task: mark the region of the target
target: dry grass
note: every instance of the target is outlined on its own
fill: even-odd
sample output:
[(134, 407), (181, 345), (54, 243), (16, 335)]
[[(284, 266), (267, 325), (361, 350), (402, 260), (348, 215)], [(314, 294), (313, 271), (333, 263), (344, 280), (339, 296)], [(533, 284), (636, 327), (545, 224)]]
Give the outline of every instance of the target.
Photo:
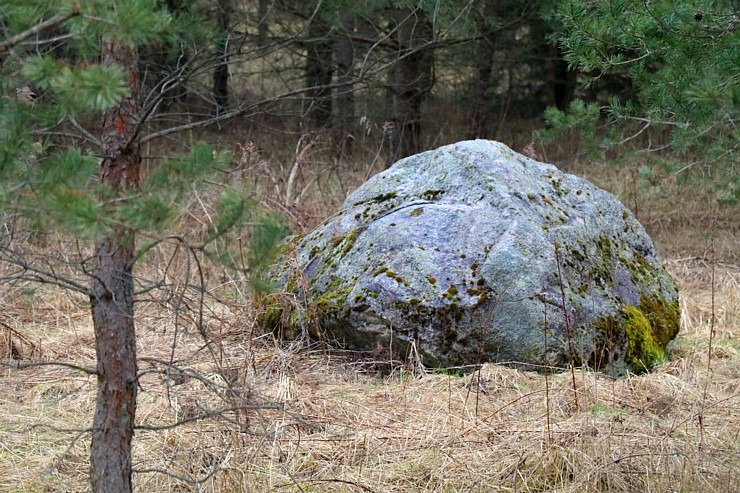
[[(287, 347), (253, 333), (254, 310), (246, 296), (244, 280), (223, 272), (211, 271), (203, 335), (194, 322), (197, 298), (188, 294), (180, 306), (154, 297), (137, 306), (141, 378), (134, 455), (137, 491), (294, 492), (478, 492), (490, 491), (657, 492), (728, 492), (740, 490), (740, 269), (737, 264), (737, 239), (729, 213), (715, 211), (713, 226), (694, 219), (707, 213), (700, 203), (684, 202), (677, 215), (691, 238), (673, 239), (653, 228), (666, 263), (681, 288), (682, 330), (667, 361), (650, 374), (617, 380), (583, 370), (576, 371), (579, 407), (575, 407), (569, 374), (542, 375), (485, 364), (476, 374), (421, 374), (409, 363), (380, 374), (379, 365), (355, 359), (347, 352), (319, 347)], [(0, 492), (86, 492), (90, 426), (95, 398), (95, 378), (73, 369), (42, 365), (22, 370), (3, 368), (0, 380)], [(84, 299), (44, 287), (29, 291), (18, 287), (0, 292), (0, 352), (17, 360), (62, 361), (88, 367), (95, 365), (92, 331)], [(341, 201), (340, 189), (352, 187), (373, 169), (363, 168), (351, 175), (333, 170), (337, 163), (324, 161), (325, 183), (314, 181), (316, 162), (302, 170), (295, 186), (311, 188), (299, 204), (280, 203), (291, 164), (255, 186), (276, 189), (272, 200), (310, 227)], [(167, 274), (175, 279), (184, 269), (165, 269), (173, 252), (163, 245), (139, 269), (141, 279)], [(605, 172), (594, 178), (618, 192), (630, 175)], [(716, 261), (704, 254), (712, 231), (716, 239)], [(654, 201), (644, 220), (659, 219), (662, 201)], [(310, 163), (313, 154), (299, 150), (295, 154)], [(710, 361), (710, 327), (715, 327)], [(180, 426), (150, 429), (180, 422)], [(190, 220), (203, 221), (197, 213)]]
[[(487, 364), (473, 375), (437, 374), (417, 375), (403, 366), (385, 376), (377, 375), (360, 362), (352, 362), (342, 352), (290, 351), (261, 339), (250, 345), (234, 327), (212, 327), (212, 333), (231, 331), (215, 359), (203, 348), (201, 336), (188, 329), (179, 333), (176, 352), (182, 369), (193, 373), (169, 375), (150, 374), (142, 378), (137, 422), (146, 425), (173, 423), (229, 406), (228, 385), (221, 373), (232, 379), (232, 387), (248, 389), (244, 409), (165, 430), (136, 432), (134, 467), (151, 471), (134, 476), (139, 491), (217, 491), (224, 492), (303, 491), (349, 492), (426, 491), (673, 491), (726, 492), (738, 490), (740, 412), (739, 269), (717, 268), (715, 310), (717, 317), (711, 371), (707, 371), (711, 299), (707, 267), (684, 261), (668, 261), (669, 267), (683, 287), (683, 330), (668, 361), (651, 374), (619, 380), (584, 371), (576, 372), (580, 409), (574, 407), (569, 374), (540, 375)], [(89, 436), (76, 432), (90, 425), (95, 393), (95, 379), (70, 370), (41, 367), (23, 371), (6, 370), (2, 379), (0, 473), (0, 491), (85, 491)], [(35, 321), (45, 332), (43, 351), (69, 362), (94, 365), (91, 328), (79, 323), (66, 327), (55, 319)], [(175, 329), (154, 322), (157, 317), (143, 317), (139, 325), (142, 371), (157, 367), (151, 359), (168, 359)], [(221, 320), (239, 320), (224, 304)]]

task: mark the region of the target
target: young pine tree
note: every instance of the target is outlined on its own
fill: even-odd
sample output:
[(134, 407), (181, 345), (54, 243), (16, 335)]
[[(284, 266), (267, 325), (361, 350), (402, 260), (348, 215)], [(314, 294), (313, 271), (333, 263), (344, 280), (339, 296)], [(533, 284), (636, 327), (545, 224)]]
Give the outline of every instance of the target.
[[(96, 344), (98, 390), (92, 430), (91, 481), (94, 493), (129, 492), (132, 488), (131, 448), (135, 419), (138, 374), (136, 351), (133, 267), (144, 250), (152, 245), (152, 238), (164, 237), (184, 194), (208, 177), (227, 158), (205, 145), (196, 145), (187, 156), (169, 160), (145, 175), (142, 166), (142, 141), (148, 134), (147, 122), (158, 110), (157, 90), (144, 94), (138, 51), (144, 46), (155, 44), (175, 46), (210, 42), (191, 17), (175, 18), (155, 0), (93, 0), (81, 3), (71, 1), (5, 0), (0, 8), (0, 92), (0, 215), (4, 233), (0, 234), (0, 262), (10, 266), (5, 281), (38, 281), (77, 291), (89, 297)], [(61, 274), (50, 261), (28, 255), (16, 241), (15, 230), (25, 224), (41, 230), (55, 230), (93, 246), (91, 258), (81, 257), (75, 275)], [(247, 208), (244, 196), (232, 191), (221, 198), (222, 212), (203, 242), (215, 241), (240, 222)], [(285, 229), (275, 228), (267, 218), (274, 241)], [(146, 232), (147, 244), (137, 241)]]

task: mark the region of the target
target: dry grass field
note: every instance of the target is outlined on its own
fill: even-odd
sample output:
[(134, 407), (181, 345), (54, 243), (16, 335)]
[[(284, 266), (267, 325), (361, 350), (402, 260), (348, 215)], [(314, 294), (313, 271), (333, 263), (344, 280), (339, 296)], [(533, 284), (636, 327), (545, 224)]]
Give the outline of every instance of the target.
[[(581, 368), (575, 372), (575, 394), (569, 373), (538, 374), (487, 364), (472, 373), (423, 371), (412, 358), (395, 364), (382, 354), (361, 358), (326, 343), (281, 344), (253, 328), (258, 302), (250, 298), (248, 284), (239, 275), (210, 267), (203, 313), (197, 295), (185, 286), (186, 256), (165, 244), (138, 265), (140, 279), (171, 278), (170, 299), (152, 297), (137, 306), (141, 379), (134, 450), (135, 486), (139, 492), (653, 492), (740, 492), (740, 269), (737, 208), (717, 208), (700, 186), (679, 185), (668, 177), (658, 186), (637, 186), (630, 169), (577, 165), (563, 167), (615, 192), (637, 215), (652, 235), (681, 292), (682, 329), (665, 362), (649, 374), (615, 380)], [(0, 492), (88, 492), (87, 477), (89, 446), (96, 378), (68, 367), (38, 366), (20, 370), (8, 365), (0, 370)], [(64, 362), (86, 367), (96, 365), (92, 329), (85, 298), (46, 286), (0, 285), (0, 349), (6, 362)], [(358, 166), (350, 176), (330, 160), (322, 161), (303, 147), (280, 169), (274, 165), (259, 184), (266, 204), (289, 213), (300, 227), (309, 228), (337, 208), (345, 193), (378, 168)], [(287, 177), (296, 158), (304, 165), (291, 195), (300, 200), (285, 204)], [(207, 221), (207, 205), (194, 200), (190, 222)], [(246, 157), (238, 161), (246, 172), (259, 171), (265, 162)], [(65, 250), (65, 239), (49, 237), (39, 248)]]

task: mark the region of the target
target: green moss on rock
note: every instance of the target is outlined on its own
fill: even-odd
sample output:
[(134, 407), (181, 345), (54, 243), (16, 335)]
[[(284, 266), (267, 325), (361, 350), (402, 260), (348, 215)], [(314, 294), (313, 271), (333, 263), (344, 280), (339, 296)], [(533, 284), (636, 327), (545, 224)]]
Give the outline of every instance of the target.
[(639, 307), (629, 306), (625, 309), (626, 318), (625, 329), (628, 340), (627, 354), (624, 359), (634, 373), (641, 373), (651, 368), (665, 358), (665, 347), (678, 333), (680, 326), (678, 303), (670, 303), (664, 300), (643, 295)]
[(664, 348), (656, 338), (651, 324), (648, 318), (639, 308), (632, 306), (628, 306), (625, 310), (626, 315), (625, 328), (628, 343), (625, 357), (625, 361), (632, 372), (638, 374), (648, 370), (661, 361), (665, 355)]
[(385, 275), (390, 278), (393, 279), (400, 284), (408, 285), (408, 282), (406, 281), (400, 276), (394, 272), (390, 270), (385, 270)]
[(444, 193), (444, 191), (442, 190), (434, 189), (430, 189), (425, 191), (421, 194), (421, 197), (427, 200), (432, 201), (436, 200), (439, 196), (440, 195)]
[(275, 295), (271, 294), (266, 296), (262, 299), (261, 308), (257, 316), (257, 323), (264, 331), (275, 331), (281, 324), (283, 312), (283, 305)]
[(680, 315), (678, 302), (670, 303), (657, 298), (653, 298), (643, 295), (641, 299), (640, 309), (646, 316), (650, 323), (654, 337), (664, 348), (678, 333), (680, 328)]
[(327, 291), (315, 300), (315, 305), (318, 310), (321, 317), (336, 315), (340, 313), (343, 308), (344, 304), (352, 289), (350, 286)]
[(643, 256), (636, 252), (634, 252), (632, 261), (624, 262), (628, 269), (629, 269), (632, 280), (636, 285), (640, 284), (641, 280), (655, 277), (656, 269), (651, 265), (647, 261)]
[[(352, 248), (361, 231), (361, 228), (355, 228), (346, 234), (346, 235), (335, 238), (331, 243), (332, 248), (334, 251), (331, 256), (338, 254), (342, 257), (346, 255)], [(309, 256), (312, 258), (315, 254), (313, 248)]]
[(389, 193), (380, 194), (372, 198), (371, 201), (378, 203), (384, 202), (392, 199), (398, 196), (396, 192), (387, 192)]
[(638, 375), (649, 370), (664, 359), (666, 346), (678, 333), (680, 321), (677, 303), (670, 303), (660, 299), (643, 296), (639, 306), (628, 306), (623, 309), (622, 316), (607, 316), (594, 323), (594, 349), (588, 361), (589, 367), (599, 370), (610, 365), (624, 350), (624, 361), (628, 370)]
[(342, 249), (342, 256), (346, 255), (352, 248), (360, 232), (360, 228), (356, 228), (351, 231), (346, 235)]

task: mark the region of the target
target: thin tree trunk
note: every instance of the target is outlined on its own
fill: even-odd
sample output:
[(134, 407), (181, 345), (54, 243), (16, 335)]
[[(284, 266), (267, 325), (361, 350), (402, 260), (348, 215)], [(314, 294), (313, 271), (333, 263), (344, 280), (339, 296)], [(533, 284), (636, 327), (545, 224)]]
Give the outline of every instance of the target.
[(496, 18), (502, 10), (507, 8), (508, 2), (497, 0), (484, 0), (476, 18), (476, 25), (480, 34), (475, 56), (476, 64), (478, 68), (476, 77), (473, 83), (473, 99), (470, 114), (470, 127), (467, 135), (473, 139), (484, 139), (488, 137), (488, 108), (493, 82), (492, 78), (494, 66), (494, 57), (496, 53), (496, 43), (500, 31), (493, 25), (492, 20)]
[(495, 15), (495, 8), (493, 0), (487, 0), (483, 6), (483, 11), (477, 19), (478, 28), (481, 34), (476, 54), (477, 75), (473, 85), (472, 96), (471, 126), (469, 132), (469, 138), (487, 138), (488, 107), (491, 87), (492, 83), (491, 78), (493, 71), (497, 32), (488, 21), (487, 17)]
[(267, 18), (270, 8), (271, 0), (258, 0), (258, 45), (261, 49), (267, 46), (267, 41), (269, 32)]
[(337, 144), (340, 151), (343, 155), (351, 155), (353, 126), (355, 121), (355, 108), (354, 91), (351, 85), (353, 78), (354, 49), (351, 37), (354, 27), (354, 20), (345, 16), (341, 19), (344, 32), (339, 35), (335, 43), (335, 52), (337, 67), (337, 81), (340, 85), (336, 92), (336, 99), (337, 113), (335, 117), (334, 127), (337, 133)]
[(493, 55), (494, 51), (493, 46), (485, 38), (480, 41), (478, 59), (478, 63), (477, 75), (474, 84), (472, 98), (471, 125), (469, 134), (470, 138), (487, 138), (487, 129), (489, 97), (491, 84), (491, 75), (493, 71)]
[(217, 48), (221, 57), (220, 62), (215, 68), (213, 76), (213, 94), (216, 105), (216, 109), (218, 114), (226, 112), (228, 108), (229, 65), (228, 48), (229, 26), (228, 28), (231, 7), (230, 0), (219, 0), (218, 4), (217, 25), (218, 35)]
[(318, 18), (313, 18), (308, 31), (309, 39), (307, 43), (307, 58), (305, 70), (306, 87), (314, 89), (306, 93), (308, 106), (304, 112), (310, 129), (315, 130), (327, 127), (331, 120), (332, 108), (331, 89), (327, 87), (332, 84), (333, 70), (332, 62), (333, 48), (332, 43), (327, 34), (329, 30), (325, 23), (321, 22)]
[(422, 151), (422, 104), (434, 85), (433, 74), (434, 55), (432, 51), (423, 45), (433, 40), (432, 25), (422, 12), (418, 11), (411, 15), (407, 9), (399, 11), (397, 34), (399, 58), (392, 71), (391, 91), (394, 97), (394, 129), (396, 133), (397, 144), (395, 152), (389, 156), (389, 165), (396, 160)]
[[(137, 373), (136, 342), (133, 312), (133, 287), (132, 270), (134, 258), (134, 232), (123, 227), (116, 227), (97, 244), (92, 264), (91, 307), (96, 343), (98, 388), (93, 426), (91, 454), (91, 480), (93, 493), (131, 493), (131, 446), (136, 407)], [(130, 94), (115, 107), (105, 114), (102, 127), (103, 159), (101, 163), (101, 183), (112, 196), (120, 196), (138, 189), (141, 164), (141, 152), (134, 133), (139, 108), (137, 56), (133, 49), (108, 40), (103, 43), (102, 62), (106, 65), (118, 65), (127, 72)]]
[(564, 58), (563, 53), (559, 46), (555, 45), (550, 45), (550, 57), (548, 71), (548, 77), (553, 96), (553, 101), (558, 110), (566, 110), (573, 98), (578, 78), (578, 72), (569, 70), (568, 65)]

